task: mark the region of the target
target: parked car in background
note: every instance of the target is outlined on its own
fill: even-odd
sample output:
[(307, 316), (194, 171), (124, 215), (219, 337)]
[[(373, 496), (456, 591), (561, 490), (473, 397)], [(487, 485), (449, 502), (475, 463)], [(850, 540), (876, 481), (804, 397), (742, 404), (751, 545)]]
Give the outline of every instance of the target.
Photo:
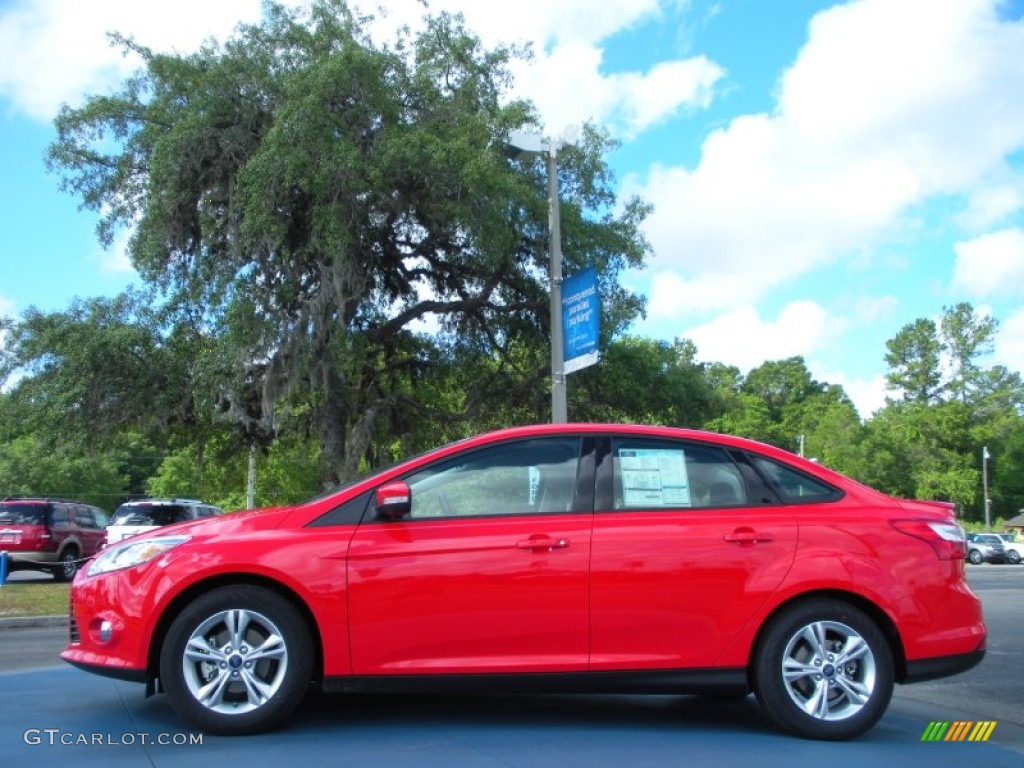
[(117, 543), (134, 535), (172, 524), (221, 515), (224, 511), (217, 507), (198, 500), (186, 499), (146, 499), (129, 501), (119, 506), (107, 526), (105, 545)]
[(51, 572), (57, 581), (70, 581), (84, 561), (91, 557), (102, 547), (104, 539), (103, 523), (107, 520), (106, 513), (99, 508), (77, 501), (42, 498), (7, 498), (0, 502), (0, 550), (8, 553), (8, 570), (41, 570)]
[(989, 533), (968, 533), (967, 539), (968, 554), (967, 558), (969, 562), (976, 565), (984, 562), (991, 563), (1004, 563), (1007, 558), (1006, 550), (1003, 541), (998, 535)]
[(1013, 564), (1020, 564), (1024, 555), (1024, 541), (1018, 539), (1015, 534), (1010, 533), (1008, 534), (995, 534), (1002, 539), (1006, 555), (1007, 562)]
[(109, 546), (72, 585), (69, 642), (61, 657), (82, 668), (166, 692), (172, 706), (188, 724), (214, 733), (247, 734), (279, 725), (298, 706), (312, 681), (327, 691), (515, 691), (755, 694), (774, 723), (803, 737), (835, 740), (855, 737), (873, 726), (888, 706), (894, 685), (956, 674), (975, 666), (985, 654), (986, 636), (980, 601), (965, 583), (965, 537), (949, 503), (897, 500), (773, 446), (707, 432), (635, 425), (550, 424), (497, 431), (448, 445), (341, 487), (305, 503), (170, 526)]

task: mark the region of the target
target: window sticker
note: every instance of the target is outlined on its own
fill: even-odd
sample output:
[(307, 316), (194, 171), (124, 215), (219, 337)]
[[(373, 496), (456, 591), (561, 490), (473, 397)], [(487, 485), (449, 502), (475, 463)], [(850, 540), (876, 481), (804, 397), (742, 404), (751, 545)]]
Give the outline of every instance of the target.
[(676, 449), (619, 449), (619, 463), (623, 494), (623, 502), (626, 507), (687, 507), (691, 505), (691, 499), (684, 451)]
[(538, 493), (540, 485), (540, 472), (537, 466), (529, 466), (528, 471), (529, 495), (528, 504), (531, 508), (536, 506), (538, 499)]

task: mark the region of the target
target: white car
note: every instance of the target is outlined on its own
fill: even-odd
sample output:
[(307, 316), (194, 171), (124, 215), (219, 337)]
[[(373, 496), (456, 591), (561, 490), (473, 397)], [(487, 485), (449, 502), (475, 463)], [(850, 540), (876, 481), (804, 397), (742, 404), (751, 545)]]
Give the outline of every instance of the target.
[(126, 538), (167, 525), (224, 514), (222, 509), (201, 501), (189, 499), (147, 499), (127, 502), (118, 507), (106, 528), (106, 537), (105, 546), (117, 543)]
[(1024, 556), (1024, 541), (1016, 539), (1016, 534), (997, 534), (1003, 541), (1006, 552), (1006, 559), (1008, 563), (1015, 564), (1019, 564)]

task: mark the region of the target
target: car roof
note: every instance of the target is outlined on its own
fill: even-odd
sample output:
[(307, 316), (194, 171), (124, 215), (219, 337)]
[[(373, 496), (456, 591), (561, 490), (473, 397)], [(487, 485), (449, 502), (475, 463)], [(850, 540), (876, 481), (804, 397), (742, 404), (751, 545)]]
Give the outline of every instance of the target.
[[(438, 448), (439, 452), (455, 451), (478, 444), (484, 445), (505, 439), (525, 437), (567, 434), (597, 434), (632, 435), (656, 438), (660, 437), (701, 441), (708, 441), (742, 450), (751, 450), (766, 456), (773, 456), (794, 465), (802, 465), (810, 472), (821, 477), (832, 477), (833, 481), (847, 485), (851, 483), (861, 484), (822, 465), (770, 444), (732, 435), (689, 428), (658, 425), (586, 422), (588, 423), (549, 423), (511, 427), (485, 433)], [(877, 491), (864, 485), (866, 490)], [(434, 450), (427, 453), (433, 456)]]
[(132, 505), (144, 505), (148, 506), (171, 505), (196, 505), (215, 506), (199, 500), (191, 499), (141, 499), (137, 500), (132, 500), (124, 502), (121, 506)]

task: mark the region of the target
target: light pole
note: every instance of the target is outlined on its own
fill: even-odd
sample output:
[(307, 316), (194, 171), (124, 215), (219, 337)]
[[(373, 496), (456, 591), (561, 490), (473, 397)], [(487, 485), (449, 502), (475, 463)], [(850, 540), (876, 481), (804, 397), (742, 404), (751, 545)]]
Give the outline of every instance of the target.
[(549, 263), (551, 344), (552, 423), (567, 423), (566, 377), (564, 371), (564, 356), (561, 311), (562, 260), (560, 237), (560, 218), (557, 167), (557, 154), (559, 149), (576, 144), (578, 129), (571, 125), (558, 140), (547, 140), (539, 134), (516, 130), (510, 133), (506, 146), (509, 154), (513, 159), (528, 160), (542, 155), (546, 156), (548, 181), (550, 258)]
[(983, 498), (985, 522), (985, 531), (990, 533), (991, 529), (990, 503), (988, 481), (988, 461), (991, 457), (986, 445), (982, 450), (983, 470)]

